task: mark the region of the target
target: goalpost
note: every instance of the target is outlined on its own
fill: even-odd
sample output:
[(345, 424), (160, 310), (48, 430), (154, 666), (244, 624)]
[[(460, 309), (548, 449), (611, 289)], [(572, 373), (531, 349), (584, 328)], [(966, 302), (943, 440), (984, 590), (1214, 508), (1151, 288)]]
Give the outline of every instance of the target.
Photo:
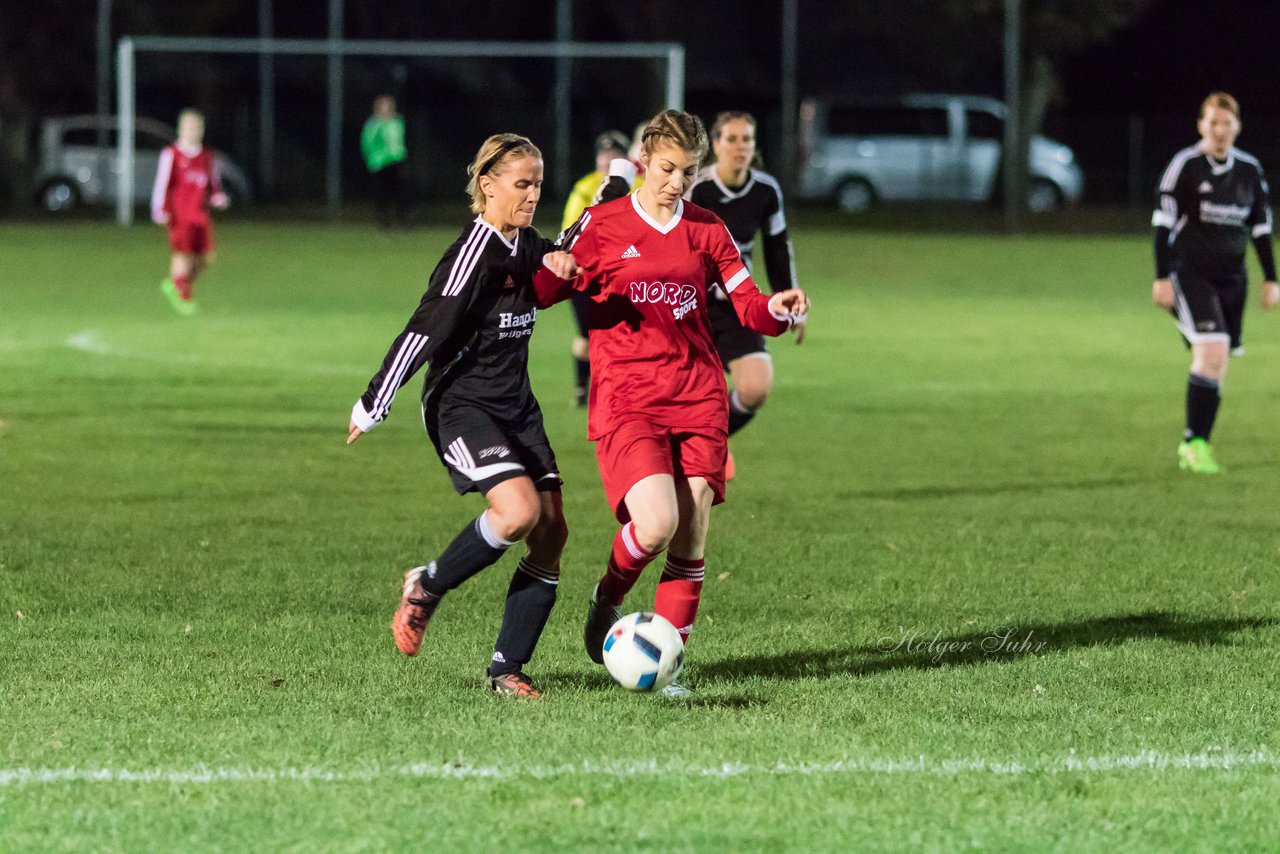
[[(330, 214), (335, 216), (341, 204), (341, 182), (343, 58), (348, 56), (450, 58), (495, 57), (499, 58), (606, 59), (655, 59), (665, 63), (665, 106), (674, 110), (683, 108), (685, 53), (680, 43), (601, 42), (560, 42), (400, 41), (327, 39), (202, 38), (141, 36), (121, 37), (117, 49), (118, 157), (120, 189), (117, 202), (117, 221), (124, 226), (132, 223), (134, 214), (132, 191), (135, 179), (136, 58), (138, 53), (205, 53), (267, 56), (288, 55), (325, 56), (329, 57), (325, 194)], [(556, 142), (563, 149), (568, 142), (562, 136)], [(560, 123), (568, 123), (569, 115), (557, 117)]]

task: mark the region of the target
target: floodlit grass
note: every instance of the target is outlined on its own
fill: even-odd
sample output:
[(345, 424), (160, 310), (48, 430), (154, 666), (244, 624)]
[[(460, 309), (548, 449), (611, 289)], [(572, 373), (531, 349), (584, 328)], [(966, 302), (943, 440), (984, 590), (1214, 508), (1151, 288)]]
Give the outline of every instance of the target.
[[(571, 531), (559, 601), (531, 670), (546, 692), (539, 704), (501, 702), (480, 688), (514, 555), (448, 597), (415, 661), (395, 653), (388, 627), (403, 569), (434, 556), (481, 504), (455, 496), (418, 423), (415, 380), (384, 427), (351, 448), (343, 445), (349, 409), (413, 307), (451, 230), (380, 237), (361, 227), (232, 223), (220, 229), (221, 261), (197, 286), (201, 315), (179, 319), (157, 293), (167, 254), (160, 230), (88, 224), (5, 227), (0, 242), (0, 850), (377, 850), (423, 845), (440, 850), (1275, 849), (1280, 846), (1280, 703), (1277, 699), (1280, 469), (1275, 366), (1280, 356), (1280, 316), (1247, 318), (1248, 355), (1233, 365), (1215, 442), (1226, 476), (1191, 480), (1174, 467), (1187, 362), (1170, 322), (1149, 307), (1150, 254), (1146, 238), (918, 236), (813, 229), (796, 234), (799, 268), (816, 305), (808, 341), (772, 343), (777, 381), (768, 409), (733, 442), (739, 475), (713, 519), (704, 602), (686, 671), (698, 699), (678, 704), (620, 691), (581, 652), (581, 616), (613, 533), (580, 410), (570, 408), (569, 311), (542, 313), (533, 342), (533, 378), (565, 476)], [(628, 602), (636, 610), (652, 600), (653, 571)]]

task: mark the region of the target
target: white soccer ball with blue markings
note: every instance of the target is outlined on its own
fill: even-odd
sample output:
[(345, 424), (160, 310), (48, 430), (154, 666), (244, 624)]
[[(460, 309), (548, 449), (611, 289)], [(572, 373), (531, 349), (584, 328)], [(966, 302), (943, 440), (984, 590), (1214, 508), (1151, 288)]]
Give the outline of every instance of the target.
[(603, 644), (603, 659), (608, 672), (621, 686), (634, 691), (657, 691), (671, 683), (680, 672), (684, 661), (684, 643), (678, 631), (667, 619), (650, 612), (638, 612), (624, 616), (612, 626)]

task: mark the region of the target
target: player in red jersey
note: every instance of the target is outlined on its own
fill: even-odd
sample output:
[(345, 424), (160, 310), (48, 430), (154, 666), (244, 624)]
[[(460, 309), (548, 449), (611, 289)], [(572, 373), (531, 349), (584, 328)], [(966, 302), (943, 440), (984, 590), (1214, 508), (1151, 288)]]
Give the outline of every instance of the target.
[(152, 197), (152, 220), (166, 226), (172, 251), (171, 275), (161, 283), (161, 290), (180, 314), (189, 315), (195, 312), (192, 289), (195, 280), (212, 259), (214, 246), (209, 208), (226, 209), (229, 199), (222, 189), (217, 161), (203, 145), (205, 122), (203, 114), (189, 107), (180, 113), (178, 123), (178, 140), (161, 152)]
[[(805, 318), (809, 300), (799, 288), (764, 296), (754, 284), (724, 223), (711, 212), (683, 200), (708, 145), (706, 132), (698, 117), (670, 109), (653, 118), (644, 131), (641, 156), (646, 182), (634, 194), (592, 207), (561, 237), (561, 245), (572, 253), (579, 275), (568, 283), (545, 270), (536, 278), (541, 303), (548, 305), (581, 290), (592, 297), (588, 319), (592, 371), (588, 423), (607, 497), (622, 527), (615, 537), (607, 570), (592, 594), (584, 637), (589, 656), (599, 664), (606, 632), (621, 614), (621, 603), (646, 565), (665, 549), (667, 555), (653, 610), (672, 622), (686, 639), (693, 627), (705, 570), (704, 552), (711, 506), (724, 500), (729, 401), (723, 369), (713, 343), (707, 309), (709, 288), (721, 283), (744, 326), (775, 337)], [(621, 195), (630, 187), (626, 161), (614, 161), (610, 195)], [(668, 695), (688, 696), (686, 687), (666, 688)]]

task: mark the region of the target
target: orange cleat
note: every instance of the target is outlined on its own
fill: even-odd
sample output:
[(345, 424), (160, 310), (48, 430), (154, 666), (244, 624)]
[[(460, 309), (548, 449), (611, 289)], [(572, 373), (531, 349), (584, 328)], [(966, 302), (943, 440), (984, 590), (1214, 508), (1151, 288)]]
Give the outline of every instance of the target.
[(509, 696), (532, 700), (539, 699), (541, 695), (530, 678), (522, 672), (517, 672), (488, 677), (488, 684), (492, 691), (498, 695)]
[(731, 452), (727, 452), (727, 455), (725, 469), (725, 480), (730, 481), (734, 479), (736, 473), (735, 468), (735, 463), (734, 458)]
[(427, 571), (428, 567), (417, 567), (406, 572), (402, 599), (391, 624), (396, 645), (401, 652), (408, 656), (415, 656), (419, 650), (426, 627), (442, 597), (433, 594), (425, 590), (420, 583), (421, 575)]

